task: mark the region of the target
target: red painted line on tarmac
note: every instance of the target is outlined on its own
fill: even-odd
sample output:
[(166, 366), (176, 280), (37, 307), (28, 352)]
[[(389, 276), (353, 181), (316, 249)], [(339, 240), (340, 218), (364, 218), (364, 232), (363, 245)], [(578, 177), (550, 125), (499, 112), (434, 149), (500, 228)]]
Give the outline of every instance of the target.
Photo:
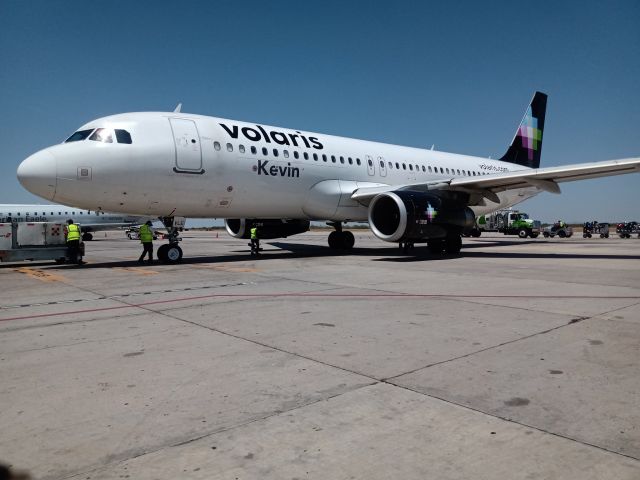
[(269, 293), (265, 294), (213, 294), (172, 299), (151, 301), (137, 304), (130, 304), (107, 307), (77, 310), (12, 317), (0, 319), (0, 322), (41, 318), (86, 313), (90, 313), (140, 307), (163, 304), (214, 298), (254, 298), (269, 297), (273, 298), (284, 297), (313, 297), (336, 298), (406, 298), (411, 299), (434, 298), (474, 298), (521, 299), (627, 299), (640, 300), (640, 296), (595, 296), (579, 295), (575, 296), (553, 295), (476, 295), (450, 294), (406, 294), (402, 293), (392, 294), (342, 294), (320, 293)]

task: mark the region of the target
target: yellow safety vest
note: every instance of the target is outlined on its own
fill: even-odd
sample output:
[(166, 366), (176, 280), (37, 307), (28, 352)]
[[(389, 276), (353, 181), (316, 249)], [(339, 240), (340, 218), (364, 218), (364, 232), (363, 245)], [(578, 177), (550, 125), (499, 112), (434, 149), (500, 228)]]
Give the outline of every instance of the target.
[(147, 243), (152, 242), (153, 238), (153, 234), (150, 227), (145, 224), (140, 227), (139, 232), (139, 236), (141, 243)]
[(69, 224), (67, 227), (67, 241), (80, 240), (81, 236), (81, 232), (80, 227), (78, 224)]
[(258, 237), (257, 232), (257, 228), (253, 227), (255, 228), (251, 228), (250, 232), (251, 236), (251, 239), (257, 239)]

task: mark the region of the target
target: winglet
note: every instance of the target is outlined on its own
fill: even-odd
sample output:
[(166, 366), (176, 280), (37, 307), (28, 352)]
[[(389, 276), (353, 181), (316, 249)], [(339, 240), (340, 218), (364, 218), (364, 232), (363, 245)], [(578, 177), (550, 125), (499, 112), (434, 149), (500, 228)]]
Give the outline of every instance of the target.
[(175, 107), (174, 112), (175, 113), (181, 113), (182, 103), (177, 103), (179, 104)]

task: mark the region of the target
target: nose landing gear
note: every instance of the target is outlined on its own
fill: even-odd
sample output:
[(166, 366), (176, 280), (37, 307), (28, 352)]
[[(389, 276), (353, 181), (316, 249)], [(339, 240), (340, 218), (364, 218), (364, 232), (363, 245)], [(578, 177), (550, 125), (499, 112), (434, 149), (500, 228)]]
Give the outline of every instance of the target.
[(167, 237), (169, 243), (160, 246), (157, 251), (157, 258), (164, 263), (177, 263), (181, 261), (183, 257), (183, 252), (178, 243), (182, 240), (179, 235), (179, 229), (184, 226), (184, 217), (160, 217), (161, 222), (162, 221), (168, 232)]

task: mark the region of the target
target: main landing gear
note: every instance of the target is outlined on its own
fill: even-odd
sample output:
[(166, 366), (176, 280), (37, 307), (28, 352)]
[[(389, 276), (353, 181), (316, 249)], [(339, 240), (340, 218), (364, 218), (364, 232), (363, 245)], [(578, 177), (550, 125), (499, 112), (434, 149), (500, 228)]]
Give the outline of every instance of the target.
[[(446, 238), (432, 239), (427, 240), (427, 247), (430, 253), (434, 255), (441, 255), (444, 253), (452, 255), (455, 255), (460, 253), (462, 245), (462, 241), (459, 234), (449, 234)], [(404, 242), (400, 242), (399, 246), (403, 254), (410, 254), (414, 248), (414, 243), (409, 241)]]
[(183, 256), (183, 252), (178, 243), (182, 240), (179, 236), (179, 230), (176, 224), (175, 217), (160, 217), (161, 222), (162, 221), (168, 232), (167, 237), (169, 243), (160, 246), (157, 251), (157, 258), (164, 263), (177, 263), (181, 261)]
[(86, 232), (82, 234), (82, 240), (85, 241), (89, 241), (93, 240), (93, 235), (90, 233), (88, 232)]
[(445, 253), (454, 255), (460, 253), (462, 245), (462, 241), (459, 234), (452, 234), (443, 239), (434, 239), (428, 240), (427, 245), (430, 252), (435, 255), (439, 255)]
[(401, 250), (403, 254), (409, 254), (414, 248), (414, 243), (412, 242), (399, 242), (399, 247)]
[(335, 228), (335, 231), (331, 232), (328, 237), (328, 243), (330, 248), (336, 250), (349, 250), (353, 248), (355, 242), (355, 238), (352, 232), (348, 231), (342, 231), (342, 222), (328, 222), (327, 224)]

